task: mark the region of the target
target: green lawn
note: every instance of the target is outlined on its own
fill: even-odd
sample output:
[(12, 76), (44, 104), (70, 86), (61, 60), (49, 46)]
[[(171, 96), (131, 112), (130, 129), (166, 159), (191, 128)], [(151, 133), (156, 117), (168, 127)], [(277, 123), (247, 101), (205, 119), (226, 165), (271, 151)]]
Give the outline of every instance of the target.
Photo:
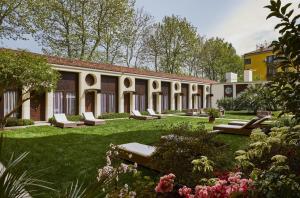
[[(117, 144), (132, 142), (138, 142), (146, 144), (153, 144), (159, 140), (164, 131), (166, 124), (176, 123), (185, 121), (189, 121), (195, 124), (200, 121), (205, 123), (208, 129), (212, 129), (212, 124), (207, 123), (207, 119), (201, 119), (178, 116), (176, 117), (170, 117), (160, 120), (138, 121), (140, 120), (127, 120), (129, 119), (108, 121), (105, 125), (93, 127), (87, 127), (71, 129), (61, 129), (53, 127), (29, 127), (29, 128), (3, 132), (5, 137), (4, 148), (4, 156), (7, 160), (12, 152), (18, 154), (27, 151), (31, 153), (22, 164), (21, 168), (33, 171), (37, 171), (41, 170), (44, 179), (54, 183), (56, 189), (60, 189), (68, 185), (70, 181), (75, 181), (78, 177), (82, 180), (94, 180), (97, 173), (97, 169), (105, 164), (105, 153), (110, 143)], [(229, 135), (218, 135), (217, 138), (222, 140), (226, 143), (230, 145), (228, 149), (228, 156), (233, 156), (234, 151), (247, 145), (248, 138), (239, 136)], [(217, 120), (215, 124), (226, 123), (229, 121), (223, 120)], [(248, 115), (244, 117), (240, 115), (239, 119), (247, 119)]]

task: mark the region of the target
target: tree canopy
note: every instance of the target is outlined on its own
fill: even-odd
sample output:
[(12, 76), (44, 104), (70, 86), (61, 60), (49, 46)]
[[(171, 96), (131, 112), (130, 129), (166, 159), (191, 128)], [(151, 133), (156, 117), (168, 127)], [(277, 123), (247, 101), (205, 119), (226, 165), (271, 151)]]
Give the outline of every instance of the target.
[[(50, 65), (49, 65), (44, 57), (38, 56), (32, 54), (24, 51), (18, 52), (7, 50), (0, 50), (0, 96), (3, 96), (4, 93), (9, 90), (23, 91), (17, 102), (17, 104), (13, 110), (4, 116), (2, 123), (19, 108), (26, 101), (38, 94), (46, 92), (56, 88), (56, 84), (59, 78), (58, 72), (52, 69)], [(0, 97), (0, 103), (3, 99), (3, 97)]]
[(29, 32), (42, 47), (42, 51), (46, 54), (61, 56), (65, 57), (126, 66), (178, 74), (192, 75), (222, 81), (226, 72), (236, 72), (241, 73), (243, 67), (242, 62), (232, 45), (220, 38), (205, 38), (199, 34), (198, 29), (185, 18), (173, 15), (164, 17), (162, 21), (154, 22), (153, 17), (144, 10), (136, 7), (134, 0), (50, 0), (30, 0), (26, 1), (16, 0), (9, 1), (5, 0), (0, 2), (0, 38), (26, 39)]

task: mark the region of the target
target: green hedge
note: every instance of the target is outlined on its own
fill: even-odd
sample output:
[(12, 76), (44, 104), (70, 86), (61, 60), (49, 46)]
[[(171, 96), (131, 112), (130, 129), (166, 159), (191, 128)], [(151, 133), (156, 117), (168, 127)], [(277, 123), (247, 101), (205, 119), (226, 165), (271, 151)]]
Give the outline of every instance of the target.
[(131, 115), (128, 113), (105, 113), (98, 117), (100, 119), (108, 119), (123, 118), (127, 118)]
[(184, 113), (184, 111), (176, 110), (168, 110), (162, 113), (165, 114), (173, 114), (180, 113)]
[(23, 119), (13, 118), (9, 118), (8, 117), (7, 122), (5, 126), (7, 127), (18, 126), (23, 126), (32, 125), (35, 123), (32, 120), (28, 119)]

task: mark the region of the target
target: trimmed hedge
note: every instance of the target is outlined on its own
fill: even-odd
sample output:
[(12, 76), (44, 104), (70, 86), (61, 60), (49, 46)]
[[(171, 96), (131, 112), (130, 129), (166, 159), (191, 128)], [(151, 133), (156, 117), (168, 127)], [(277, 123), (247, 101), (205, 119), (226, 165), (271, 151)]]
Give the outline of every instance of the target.
[(33, 120), (27, 119), (10, 118), (9, 118), (8, 117), (5, 127), (19, 126), (23, 126), (32, 125), (34, 124)]
[(123, 118), (127, 118), (131, 115), (128, 113), (105, 113), (98, 117), (100, 119), (108, 119)]
[(176, 110), (168, 110), (162, 113), (165, 114), (173, 114), (180, 113), (184, 113), (184, 111)]

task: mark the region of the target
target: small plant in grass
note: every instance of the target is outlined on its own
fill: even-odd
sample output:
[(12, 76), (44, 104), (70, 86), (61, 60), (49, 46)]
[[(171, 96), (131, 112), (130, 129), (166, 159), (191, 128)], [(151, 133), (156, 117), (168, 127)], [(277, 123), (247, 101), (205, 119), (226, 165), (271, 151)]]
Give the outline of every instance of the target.
[(215, 118), (219, 118), (220, 116), (220, 111), (218, 109), (212, 108), (207, 108), (209, 109), (205, 109), (205, 111), (208, 115), (209, 117), (209, 122), (214, 122), (215, 120)]

